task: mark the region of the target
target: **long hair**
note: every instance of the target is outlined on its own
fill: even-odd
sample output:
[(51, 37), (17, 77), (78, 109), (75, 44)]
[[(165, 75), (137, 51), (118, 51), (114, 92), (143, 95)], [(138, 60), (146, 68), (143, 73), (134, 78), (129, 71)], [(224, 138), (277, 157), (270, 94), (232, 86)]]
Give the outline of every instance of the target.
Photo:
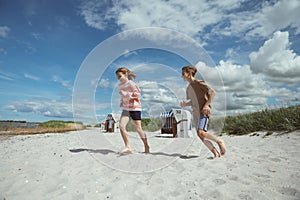
[(129, 70), (129, 69), (125, 67), (121, 67), (117, 69), (115, 73), (116, 73), (116, 74), (120, 72), (125, 75), (127, 75), (127, 76), (129, 80), (134, 80), (132, 79), (136, 78), (136, 74)]

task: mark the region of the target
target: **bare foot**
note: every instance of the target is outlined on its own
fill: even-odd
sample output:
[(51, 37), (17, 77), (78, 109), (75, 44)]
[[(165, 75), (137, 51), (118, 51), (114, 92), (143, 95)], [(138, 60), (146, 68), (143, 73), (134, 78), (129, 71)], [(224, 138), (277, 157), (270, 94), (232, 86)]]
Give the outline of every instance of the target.
[(132, 152), (133, 151), (129, 148), (126, 148), (122, 150), (118, 153), (123, 154), (127, 154)]
[(213, 159), (216, 158), (220, 157), (220, 153), (218, 152), (216, 148), (214, 148), (211, 150), (214, 155)]
[(147, 146), (146, 145), (145, 150), (143, 153), (149, 153), (150, 152), (150, 148), (151, 147)]
[(223, 140), (218, 140), (217, 144), (218, 144), (220, 149), (221, 155), (222, 156), (226, 153), (226, 149), (225, 144)]

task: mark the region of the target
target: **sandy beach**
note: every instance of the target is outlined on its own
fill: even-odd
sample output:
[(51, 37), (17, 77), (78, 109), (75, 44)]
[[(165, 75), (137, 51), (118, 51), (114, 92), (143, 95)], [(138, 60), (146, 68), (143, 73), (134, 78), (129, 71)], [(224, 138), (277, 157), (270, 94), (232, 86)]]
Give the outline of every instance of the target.
[(243, 199), (247, 200), (268, 199), (300, 199), (300, 160), (299, 156), (300, 140), (300, 131), (287, 134), (273, 134), (264, 138), (265, 133), (261, 132), (258, 136), (222, 136), (221, 138), (226, 142), (227, 152), (224, 157), (217, 159), (211, 159), (211, 155), (198, 138), (169, 138), (157, 133), (147, 133), (151, 150), (151, 154), (142, 154), (143, 146), (136, 133), (130, 133), (130, 141), (134, 152), (125, 156), (117, 153), (123, 148), (123, 143), (119, 133), (101, 133), (99, 129), (92, 129), (56, 134), (24, 135), (1, 138), (0, 143), (1, 150), (0, 171), (0, 200), (61, 199), (65, 200), (98, 199), (146, 200), (193, 199)]

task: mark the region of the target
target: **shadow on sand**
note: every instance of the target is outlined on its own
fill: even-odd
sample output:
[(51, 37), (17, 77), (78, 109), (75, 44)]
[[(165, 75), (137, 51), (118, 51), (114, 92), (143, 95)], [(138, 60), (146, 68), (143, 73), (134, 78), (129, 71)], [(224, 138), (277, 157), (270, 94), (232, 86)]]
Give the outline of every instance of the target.
[(196, 158), (200, 156), (192, 155), (184, 155), (177, 153), (171, 154), (160, 152), (152, 152), (154, 153), (150, 153), (148, 154), (155, 155), (160, 155), (172, 157), (178, 157), (182, 159), (187, 159)]
[(108, 149), (88, 149), (80, 148), (78, 149), (70, 149), (69, 151), (73, 153), (79, 153), (85, 151), (91, 153), (100, 153), (106, 155), (110, 153), (118, 154), (119, 153)]
[[(79, 153), (85, 151), (91, 153), (100, 153), (104, 155), (111, 153), (119, 155), (119, 152), (114, 151), (109, 149), (88, 149), (80, 148), (78, 149), (70, 149), (69, 151), (73, 153)], [(178, 157), (182, 159), (188, 159), (197, 158), (200, 156), (192, 155), (183, 155), (178, 153), (170, 154), (162, 152), (152, 152), (148, 154), (151, 155), (159, 155), (171, 157)], [(129, 154), (125, 154), (123, 155), (127, 155)], [(143, 154), (145, 154), (144, 152)]]

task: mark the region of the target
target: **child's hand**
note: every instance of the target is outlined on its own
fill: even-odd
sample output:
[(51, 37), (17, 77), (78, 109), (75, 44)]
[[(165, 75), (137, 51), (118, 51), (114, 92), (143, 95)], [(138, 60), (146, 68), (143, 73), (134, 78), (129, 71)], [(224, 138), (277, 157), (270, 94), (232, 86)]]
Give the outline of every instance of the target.
[(202, 110), (202, 114), (205, 115), (209, 115), (211, 111), (210, 107), (208, 106), (204, 106)]
[(187, 106), (186, 105), (186, 104), (183, 100), (181, 103), (180, 101), (180, 106), (183, 107)]
[(125, 96), (126, 94), (127, 93), (123, 90), (120, 90), (119, 93), (120, 95)]

